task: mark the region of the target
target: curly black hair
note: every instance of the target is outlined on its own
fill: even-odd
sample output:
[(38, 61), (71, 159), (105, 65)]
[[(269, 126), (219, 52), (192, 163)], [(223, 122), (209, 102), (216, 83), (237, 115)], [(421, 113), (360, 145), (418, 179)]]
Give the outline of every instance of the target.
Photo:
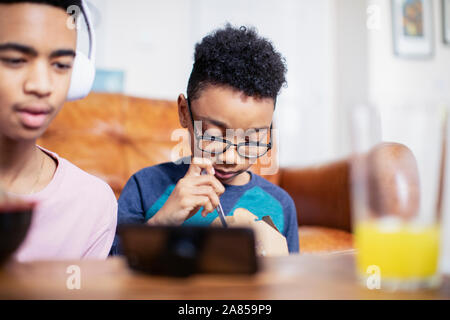
[(282, 86), (286, 85), (285, 75), (287, 71), (285, 60), (268, 39), (260, 37), (254, 28), (242, 26), (238, 29), (227, 23), (224, 28), (215, 30), (210, 34), (203, 38), (201, 42), (196, 44), (194, 57), (195, 61), (188, 83), (187, 93), (190, 100), (198, 99), (200, 91), (209, 85), (226, 85), (243, 92), (249, 96), (260, 98), (272, 98), (276, 100)]
[(70, 6), (75, 5), (81, 8), (81, 0), (0, 0), (0, 4), (8, 4), (27, 3), (44, 4), (60, 8), (66, 11)]

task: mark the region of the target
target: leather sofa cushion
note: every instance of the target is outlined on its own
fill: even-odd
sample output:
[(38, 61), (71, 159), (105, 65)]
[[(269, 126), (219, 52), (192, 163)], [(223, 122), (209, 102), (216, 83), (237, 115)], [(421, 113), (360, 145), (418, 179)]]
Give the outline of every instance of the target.
[(299, 232), (299, 237), (300, 253), (326, 253), (353, 249), (353, 237), (351, 233), (337, 229), (315, 226), (301, 226), (298, 228)]

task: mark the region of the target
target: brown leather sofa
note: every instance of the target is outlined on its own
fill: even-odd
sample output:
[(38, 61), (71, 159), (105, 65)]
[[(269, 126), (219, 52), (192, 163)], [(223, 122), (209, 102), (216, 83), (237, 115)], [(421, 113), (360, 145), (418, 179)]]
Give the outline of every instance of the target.
[[(188, 136), (186, 131), (173, 131), (180, 128), (176, 102), (138, 98), (117, 94), (92, 93), (84, 100), (68, 103), (63, 108), (46, 133), (38, 142), (42, 146), (51, 150), (68, 159), (81, 168), (105, 180), (118, 197), (128, 178), (141, 168), (170, 160), (171, 154), (176, 146), (186, 147), (186, 143), (179, 143)], [(347, 250), (352, 248), (349, 166), (349, 158), (335, 162), (308, 168), (280, 168), (276, 174), (265, 176), (269, 180), (285, 189), (293, 198), (298, 211), (299, 233), (301, 253)], [(255, 166), (254, 171), (261, 174), (262, 162)], [(171, 139), (173, 134), (178, 140)]]

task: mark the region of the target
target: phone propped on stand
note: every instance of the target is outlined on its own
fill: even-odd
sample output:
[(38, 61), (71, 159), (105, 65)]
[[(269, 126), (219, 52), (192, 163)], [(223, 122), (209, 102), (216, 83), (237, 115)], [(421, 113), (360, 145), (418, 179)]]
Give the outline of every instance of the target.
[(118, 228), (121, 241), (121, 246), (130, 267), (135, 270), (151, 274), (182, 277), (200, 273), (233, 274), (255, 274), (258, 270), (258, 264), (255, 247), (255, 239), (253, 230), (248, 228), (225, 228), (205, 226), (159, 226), (137, 225), (124, 225)]

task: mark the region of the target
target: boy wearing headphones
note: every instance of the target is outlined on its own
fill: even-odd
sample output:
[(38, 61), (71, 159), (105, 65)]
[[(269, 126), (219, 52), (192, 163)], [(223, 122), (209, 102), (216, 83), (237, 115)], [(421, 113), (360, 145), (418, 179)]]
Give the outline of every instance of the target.
[[(277, 95), (285, 82), (286, 66), (282, 57), (267, 39), (260, 37), (254, 29), (236, 28), (228, 25), (205, 37), (196, 47), (194, 64), (187, 88), (187, 97), (181, 93), (178, 98), (180, 124), (190, 132), (192, 156), (175, 163), (171, 162), (143, 169), (132, 176), (121, 193), (119, 200), (118, 224), (137, 223), (147, 223), (151, 225), (200, 225), (221, 224), (218, 215), (222, 205), (225, 220), (230, 224), (239, 220), (259, 220), (269, 215), (273, 223), (286, 239), (286, 252), (294, 253), (299, 251), (298, 227), (296, 209), (292, 199), (284, 190), (248, 170), (257, 159), (265, 155), (272, 147), (272, 124)], [(121, 253), (119, 238), (115, 240), (111, 254)]]
[(117, 203), (111, 188), (103, 181), (83, 171), (58, 155), (36, 145), (36, 140), (44, 133), (67, 99), (76, 99), (88, 94), (93, 78), (93, 66), (86, 65), (87, 58), (77, 51), (77, 28), (70, 28), (72, 17), (67, 13), (70, 6), (87, 10), (81, 0), (0, 0), (0, 189), (4, 190), (9, 198), (35, 203), (31, 226), (24, 242), (16, 253), (16, 258), (20, 261), (43, 259), (53, 259), (106, 258), (113, 242), (117, 218)]

